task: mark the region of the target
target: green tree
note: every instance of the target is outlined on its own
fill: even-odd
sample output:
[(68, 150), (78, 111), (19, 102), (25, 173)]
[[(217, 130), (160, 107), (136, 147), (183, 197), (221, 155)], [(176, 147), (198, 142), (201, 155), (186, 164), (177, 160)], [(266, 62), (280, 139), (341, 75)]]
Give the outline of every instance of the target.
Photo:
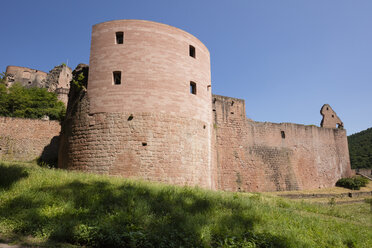
[(49, 92), (44, 88), (40, 88), (34, 87), (30, 88), (26, 88), (15, 82), (8, 90), (2, 86), (0, 88), (0, 102), (3, 107), (0, 107), (0, 115), (7, 116), (25, 118), (40, 118), (46, 115), (52, 120), (63, 120), (66, 110), (64, 104), (58, 100), (56, 94)]
[(8, 116), (9, 114), (7, 108), (7, 93), (7, 89), (5, 85), (5, 84), (0, 83), (0, 115), (3, 116)]
[(350, 159), (352, 168), (372, 168), (372, 128), (369, 128), (365, 130), (355, 134), (348, 136), (349, 149), (350, 155)]
[(0, 84), (5, 84), (6, 78), (7, 77), (5, 72), (1, 73), (0, 74)]

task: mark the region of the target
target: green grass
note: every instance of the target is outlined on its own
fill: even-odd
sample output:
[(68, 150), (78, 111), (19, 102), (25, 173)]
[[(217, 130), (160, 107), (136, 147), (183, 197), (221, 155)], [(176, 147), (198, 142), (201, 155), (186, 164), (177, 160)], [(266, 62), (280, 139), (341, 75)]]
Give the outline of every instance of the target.
[(0, 236), (31, 236), (43, 242), (62, 242), (71, 244), (98, 247), (372, 247), (372, 236), (371, 211), (369, 203), (362, 203), (340, 206), (309, 203), (302, 201), (293, 201), (274, 196), (259, 194), (216, 192), (187, 187), (180, 187), (87, 174), (42, 168), (34, 164), (20, 164), (0, 163)]

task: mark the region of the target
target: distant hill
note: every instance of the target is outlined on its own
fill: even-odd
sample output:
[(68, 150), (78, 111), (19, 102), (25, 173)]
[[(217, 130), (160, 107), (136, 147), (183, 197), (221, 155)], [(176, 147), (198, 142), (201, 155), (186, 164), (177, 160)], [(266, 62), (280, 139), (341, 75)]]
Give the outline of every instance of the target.
[(372, 128), (369, 128), (365, 130), (355, 134), (348, 136), (348, 140), (350, 156), (351, 166), (353, 169), (358, 168), (372, 168)]

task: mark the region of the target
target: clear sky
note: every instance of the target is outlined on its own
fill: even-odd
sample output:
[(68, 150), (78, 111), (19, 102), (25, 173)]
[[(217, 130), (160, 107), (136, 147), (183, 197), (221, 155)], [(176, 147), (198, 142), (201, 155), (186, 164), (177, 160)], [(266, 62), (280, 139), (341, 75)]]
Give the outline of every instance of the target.
[(79, 63), (89, 63), (90, 35), (92, 25), (101, 22), (118, 19), (144, 19), (168, 24), (184, 30), (199, 38), (209, 49), (211, 55), (212, 93), (245, 99), (247, 116), (255, 121), (288, 122), (319, 125), (321, 119), (320, 108), (325, 103), (330, 104), (344, 123), (349, 135), (372, 126), (372, 0), (366, 0), (279, 0), (187, 0), (132, 0), (113, 1), (73, 0), (54, 1), (50, 0), (2, 1), (0, 15), (0, 71), (5, 71), (7, 65), (24, 66), (49, 72), (54, 66), (68, 61), (68, 65), (73, 68)]

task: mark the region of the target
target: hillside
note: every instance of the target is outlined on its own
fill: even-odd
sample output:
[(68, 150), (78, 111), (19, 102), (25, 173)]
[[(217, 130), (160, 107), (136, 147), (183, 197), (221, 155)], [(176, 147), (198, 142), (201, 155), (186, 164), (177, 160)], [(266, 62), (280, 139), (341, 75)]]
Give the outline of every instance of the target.
[(50, 242), (63, 242), (68, 244), (98, 247), (312, 247), (372, 247), (372, 227), (370, 221), (370, 205), (364, 202), (344, 205), (306, 203), (308, 202), (288, 200), (267, 194), (259, 194), (215, 192), (194, 188), (172, 186), (61, 170), (41, 168), (34, 164), (19, 164), (0, 163), (0, 241), (14, 236), (33, 237), (42, 245), (50, 246)]
[(350, 156), (351, 165), (353, 169), (360, 168), (372, 168), (372, 128), (369, 128), (365, 130), (355, 134), (348, 136), (348, 140)]

